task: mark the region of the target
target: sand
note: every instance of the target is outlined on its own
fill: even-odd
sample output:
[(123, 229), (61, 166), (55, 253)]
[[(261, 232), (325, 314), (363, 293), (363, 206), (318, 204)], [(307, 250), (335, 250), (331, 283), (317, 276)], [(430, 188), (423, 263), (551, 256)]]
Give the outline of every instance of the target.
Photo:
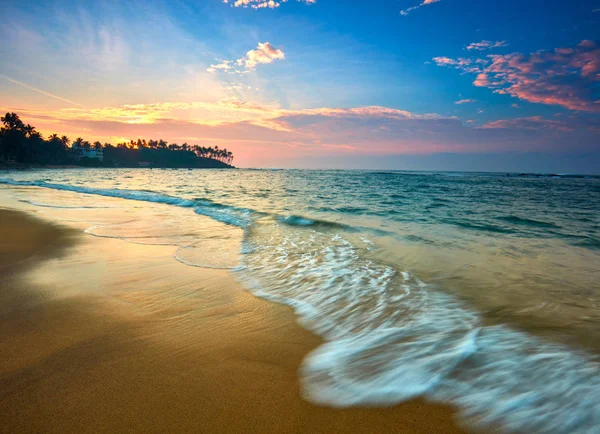
[(170, 432), (285, 433), (290, 432), (331, 433), (448, 433), (463, 432), (453, 423), (453, 409), (416, 400), (388, 408), (336, 409), (316, 406), (302, 399), (297, 371), (305, 355), (320, 344), (321, 339), (298, 326), (290, 308), (260, 300), (243, 290), (229, 271), (189, 267), (172, 259), (173, 246), (142, 246), (118, 240), (84, 235), (79, 227), (58, 226), (24, 211), (0, 210), (0, 432)]

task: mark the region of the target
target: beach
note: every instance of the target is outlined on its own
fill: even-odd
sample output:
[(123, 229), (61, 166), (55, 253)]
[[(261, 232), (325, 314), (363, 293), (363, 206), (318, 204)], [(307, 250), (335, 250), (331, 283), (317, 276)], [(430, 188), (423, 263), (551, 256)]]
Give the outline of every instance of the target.
[(416, 399), (383, 408), (356, 407), (344, 409), (312, 404), (303, 398), (298, 373), (304, 357), (322, 343), (322, 339), (299, 326), (291, 308), (256, 298), (244, 289), (228, 269), (192, 267), (173, 259), (176, 246), (141, 244), (83, 233), (91, 224), (71, 218), (70, 211), (63, 208), (60, 220), (41, 211), (39, 207), (10, 198), (17, 188), (43, 196), (46, 190), (36, 187), (1, 187), (0, 199), (0, 251), (2, 280), (0, 302), (0, 406), (1, 432), (344, 432), (453, 433), (462, 431), (454, 422), (454, 409)]
[(55, 430), (255, 432), (451, 432), (455, 430), (512, 432), (587, 433), (599, 426), (600, 365), (598, 361), (600, 254), (597, 222), (600, 178), (508, 177), (502, 174), (330, 171), (76, 169), (10, 172), (0, 177), (0, 207), (14, 211), (3, 220), (5, 290), (0, 307), (2, 348), (12, 349), (2, 362), (0, 408), (11, 426), (27, 431)]

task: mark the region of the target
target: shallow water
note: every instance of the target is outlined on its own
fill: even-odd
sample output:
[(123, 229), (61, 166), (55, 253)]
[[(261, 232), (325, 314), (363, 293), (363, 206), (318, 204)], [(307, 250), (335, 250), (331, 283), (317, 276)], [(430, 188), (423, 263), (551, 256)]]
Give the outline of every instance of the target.
[(259, 296), (295, 307), (300, 323), (325, 338), (326, 343), (307, 357), (300, 371), (305, 397), (314, 402), (336, 406), (363, 405), (389, 405), (417, 395), (455, 403), (472, 422), (488, 426), (501, 426), (510, 431), (590, 432), (600, 427), (600, 367), (595, 360), (600, 348), (600, 178), (525, 177), (490, 174), (340, 171), (104, 170), (85, 169), (23, 172), (0, 174), (1, 183), (15, 186), (14, 197), (55, 218), (83, 222), (89, 235), (118, 238), (141, 244), (176, 245), (175, 259), (192, 266), (232, 269), (249, 290)]

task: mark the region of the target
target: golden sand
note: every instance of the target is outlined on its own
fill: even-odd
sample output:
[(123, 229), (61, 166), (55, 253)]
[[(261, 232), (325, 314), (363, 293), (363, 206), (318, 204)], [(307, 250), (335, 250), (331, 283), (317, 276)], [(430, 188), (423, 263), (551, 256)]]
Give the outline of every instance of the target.
[(0, 432), (180, 432), (341, 433), (447, 433), (462, 432), (452, 423), (452, 409), (415, 400), (389, 408), (332, 409), (313, 405), (302, 399), (297, 372), (304, 356), (321, 343), (320, 339), (297, 325), (291, 309), (261, 300), (244, 291), (228, 271), (189, 267), (173, 260), (173, 247), (142, 246), (118, 240), (90, 237), (65, 226), (57, 226), (24, 213), (0, 209)]

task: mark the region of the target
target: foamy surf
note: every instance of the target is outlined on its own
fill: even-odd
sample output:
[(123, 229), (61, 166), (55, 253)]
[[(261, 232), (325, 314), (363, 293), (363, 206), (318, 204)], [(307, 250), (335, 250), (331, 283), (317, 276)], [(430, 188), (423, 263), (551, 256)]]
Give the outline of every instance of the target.
[(241, 279), (258, 296), (292, 306), (299, 317), (299, 323), (323, 337), (326, 342), (306, 357), (300, 371), (304, 397), (317, 404), (338, 407), (365, 405), (388, 406), (419, 396), (457, 405), (469, 423), (503, 428), (508, 431), (563, 433), (592, 433), (600, 424), (600, 365), (589, 356), (562, 345), (552, 344), (504, 326), (483, 326), (481, 318), (451, 295), (429, 287), (409, 272), (396, 273), (392, 268), (372, 263), (359, 255), (356, 241), (351, 243), (343, 237), (327, 235), (314, 231), (308, 234), (280, 227), (274, 231), (253, 231), (246, 241), (252, 246), (242, 260)]

